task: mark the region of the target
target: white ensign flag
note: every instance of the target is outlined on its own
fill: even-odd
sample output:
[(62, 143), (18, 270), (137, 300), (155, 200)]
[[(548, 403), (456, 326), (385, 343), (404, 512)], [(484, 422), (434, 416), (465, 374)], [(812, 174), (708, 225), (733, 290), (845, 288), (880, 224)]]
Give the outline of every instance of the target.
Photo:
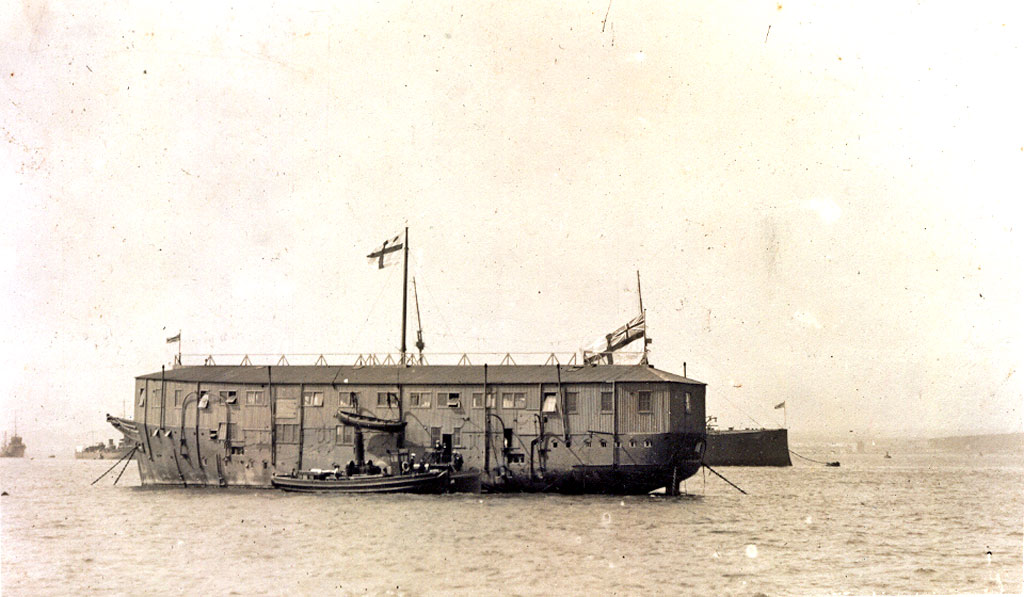
[(401, 262), (401, 253), (404, 247), (400, 237), (397, 235), (391, 239), (386, 240), (383, 244), (368, 255), (367, 256), (369, 263), (377, 265), (379, 270), (387, 266)]

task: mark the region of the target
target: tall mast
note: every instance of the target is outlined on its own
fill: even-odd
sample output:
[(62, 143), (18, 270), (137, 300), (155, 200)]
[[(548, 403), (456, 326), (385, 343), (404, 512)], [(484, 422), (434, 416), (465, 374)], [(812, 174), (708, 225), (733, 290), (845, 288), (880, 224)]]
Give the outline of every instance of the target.
[(406, 332), (407, 310), (407, 295), (408, 273), (408, 227), (405, 227), (405, 238), (403, 246), (404, 259), (403, 288), (402, 313), (401, 351), (401, 365), (406, 366)]

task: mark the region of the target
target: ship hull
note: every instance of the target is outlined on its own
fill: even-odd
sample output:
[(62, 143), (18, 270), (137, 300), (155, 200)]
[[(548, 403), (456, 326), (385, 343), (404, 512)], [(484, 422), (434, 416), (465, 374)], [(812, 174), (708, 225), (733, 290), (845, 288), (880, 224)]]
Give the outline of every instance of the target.
[(784, 429), (758, 429), (756, 430), (717, 430), (709, 431), (707, 437), (707, 446), (704, 462), (712, 466), (772, 466), (779, 467), (792, 466), (788, 446), (788, 431)]
[[(584, 447), (575, 451), (572, 462), (568, 462), (568, 455), (553, 449), (549, 451), (542, 467), (539, 458), (516, 463), (497, 463), (489, 475), (478, 468), (462, 472), (452, 489), (501, 493), (538, 492), (629, 495), (643, 494), (682, 481), (699, 471), (703, 451), (703, 434), (666, 433), (648, 435), (650, 448), (608, 448), (588, 454)], [(275, 466), (273, 459), (254, 459), (247, 455), (226, 453), (224, 443), (209, 439), (208, 435), (188, 429), (163, 429), (109, 416), (108, 421), (125, 434), (127, 439), (141, 445), (136, 457), (142, 484), (146, 486), (204, 486), (273, 488), (275, 476), (288, 475), (291, 470)], [(615, 464), (614, 450), (620, 451), (619, 457), (624, 463)]]
[(578, 465), (566, 470), (554, 470), (535, 475), (511, 474), (496, 477), (482, 487), (485, 491), (501, 493), (527, 493), (548, 492), (571, 494), (639, 495), (649, 493), (657, 489), (670, 487), (693, 475), (700, 467), (700, 462), (687, 462), (677, 467), (657, 465), (586, 466)]
[(394, 474), (399, 457), (416, 464), (450, 463), (461, 472), (456, 484), (488, 491), (639, 494), (680, 482), (698, 471), (705, 446), (704, 384), (644, 365), (520, 365), (476, 366), (467, 364), (431, 366), (220, 366), (184, 367), (136, 378), (134, 420), (108, 416), (108, 421), (122, 432), (127, 443), (138, 445), (136, 457), (143, 485), (271, 487), (273, 477), (302, 471), (346, 468), (346, 463), (374, 461)]

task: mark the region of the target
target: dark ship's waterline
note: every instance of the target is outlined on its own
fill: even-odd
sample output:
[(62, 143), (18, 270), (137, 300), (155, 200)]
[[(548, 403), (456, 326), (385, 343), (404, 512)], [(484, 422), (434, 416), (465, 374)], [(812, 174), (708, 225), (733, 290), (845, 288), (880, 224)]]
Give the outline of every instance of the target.
[(240, 367), (211, 366), (182, 368), (137, 377), (135, 421), (108, 416), (111, 423), (141, 447), (136, 455), (143, 485), (271, 487), (271, 477), (305, 469), (333, 468), (355, 459), (352, 433), (333, 416), (340, 411), (409, 422), (400, 439), (389, 433), (366, 433), (366, 457), (384, 466), (401, 448), (422, 458), (439, 445), (462, 454), (466, 471), (476, 472), (483, 490), (578, 493), (640, 494), (677, 483), (694, 474), (700, 467), (705, 441), (704, 383), (642, 365), (550, 366), (489, 366), (339, 367), (322, 366)]

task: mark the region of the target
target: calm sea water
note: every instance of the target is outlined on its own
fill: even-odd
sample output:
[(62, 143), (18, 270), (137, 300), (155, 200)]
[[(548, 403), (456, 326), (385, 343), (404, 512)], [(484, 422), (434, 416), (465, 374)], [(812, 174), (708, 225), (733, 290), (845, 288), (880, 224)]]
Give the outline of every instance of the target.
[(1021, 592), (1024, 520), (1024, 462), (1013, 456), (896, 455), (891, 461), (874, 455), (849, 455), (839, 469), (801, 463), (786, 469), (723, 468), (719, 471), (750, 493), (744, 496), (713, 476), (691, 478), (685, 485), (690, 495), (678, 498), (527, 496), (308, 496), (264, 490), (142, 489), (133, 463), (116, 487), (111, 476), (94, 486), (89, 485), (111, 462), (38, 459), (0, 460), (2, 535), (2, 595), (184, 594), (291, 595), (330, 594), (439, 595), (443, 594), (600, 595), (686, 594), (785, 595)]

